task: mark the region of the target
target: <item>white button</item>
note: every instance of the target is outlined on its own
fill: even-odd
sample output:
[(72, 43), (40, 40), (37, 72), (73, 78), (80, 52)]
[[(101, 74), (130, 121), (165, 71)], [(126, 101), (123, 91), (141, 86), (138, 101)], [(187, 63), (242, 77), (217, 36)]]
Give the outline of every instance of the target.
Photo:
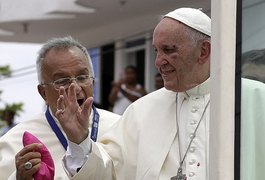
[(194, 133), (191, 133), (190, 135), (190, 139), (196, 138), (195, 137)]
[(190, 172), (189, 175), (189, 177), (192, 177), (196, 174), (194, 172)]
[(192, 97), (192, 101), (193, 100), (195, 101), (199, 99), (199, 97)]
[(192, 165), (196, 163), (196, 160), (195, 159), (191, 159), (189, 162), (189, 165)]
[(195, 107), (191, 109), (192, 114), (193, 113), (197, 112), (197, 107), (196, 109)]
[(190, 147), (190, 150), (188, 150), (192, 153), (197, 149), (194, 147)]
[(198, 123), (194, 120), (193, 119), (190, 123), (190, 125), (196, 125)]

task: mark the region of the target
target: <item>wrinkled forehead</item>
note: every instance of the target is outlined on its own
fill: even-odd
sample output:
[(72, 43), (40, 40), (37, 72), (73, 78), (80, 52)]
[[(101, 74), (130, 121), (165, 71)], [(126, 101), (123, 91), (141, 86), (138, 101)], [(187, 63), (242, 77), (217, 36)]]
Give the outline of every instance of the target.
[(51, 54), (63, 54), (68, 55), (70, 54), (75, 55), (79, 55), (81, 57), (82, 55), (84, 59), (87, 59), (86, 54), (79, 48), (75, 46), (70, 46), (72, 47), (54, 47), (52, 48), (48, 51), (47, 52), (44, 58), (45, 58)]
[(178, 27), (179, 29), (179, 25), (180, 27), (182, 23), (178, 21), (168, 17), (166, 17), (162, 19), (157, 25), (154, 30), (154, 32), (164, 30), (168, 30), (168, 31), (177, 29)]
[(83, 63), (87, 63), (88, 65), (88, 59), (86, 55), (85, 55), (83, 51), (82, 51), (77, 47), (70, 47), (68, 48), (53, 48), (47, 52), (43, 60), (45, 64), (48, 64), (53, 63), (51, 64), (58, 63), (62, 64), (64, 63), (68, 63), (72, 61), (83, 61)]
[(72, 47), (74, 48), (62, 49), (53, 49), (48, 52), (45, 57), (43, 61), (43, 71), (45, 71), (45, 73), (52, 74), (60, 74), (64, 72), (65, 72), (65, 74), (69, 73), (71, 74), (75, 74), (79, 71), (84, 71), (84, 70), (88, 71), (89, 74), (92, 74), (91, 70), (92, 71), (86, 55), (78, 48)]
[(153, 45), (158, 44), (156, 43), (160, 43), (163, 41), (164, 43), (169, 42), (176, 38), (180, 35), (180, 36), (184, 36), (184, 33), (183, 35), (185, 25), (176, 20), (174, 20), (170, 18), (163, 18), (158, 24), (155, 28), (153, 34)]

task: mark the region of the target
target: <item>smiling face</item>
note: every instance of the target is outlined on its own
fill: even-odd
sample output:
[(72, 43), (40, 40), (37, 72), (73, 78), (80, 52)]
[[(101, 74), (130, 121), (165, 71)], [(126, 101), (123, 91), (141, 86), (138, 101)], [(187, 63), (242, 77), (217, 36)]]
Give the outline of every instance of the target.
[[(91, 71), (90, 71), (92, 67), (90, 67), (87, 59), (83, 52), (77, 47), (73, 47), (65, 49), (51, 49), (46, 55), (43, 61), (42, 72), (42, 79), (44, 84), (52, 82), (61, 78), (71, 77), (72, 78), (81, 75), (91, 75)], [(44, 85), (39, 85), (38, 88), (39, 92), (45, 101), (50, 107), (54, 115), (57, 108), (57, 100), (59, 96), (59, 91), (54, 88), (52, 84), (42, 86)], [(76, 87), (76, 95), (79, 105), (82, 105), (85, 99), (93, 95), (93, 85), (88, 85), (80, 86), (74, 81), (73, 81)]]
[(209, 52), (206, 52), (204, 42), (200, 43), (194, 43), (191, 38), (185, 30), (185, 25), (177, 21), (170, 18), (163, 18), (157, 26), (154, 31), (153, 38), (153, 45), (157, 54), (155, 64), (157, 68), (162, 76), (164, 81), (164, 85), (166, 89), (171, 90), (178, 92), (182, 92), (192, 88), (207, 79), (206, 76), (209, 76), (209, 61), (207, 66), (205, 62), (207, 62), (209, 58)]

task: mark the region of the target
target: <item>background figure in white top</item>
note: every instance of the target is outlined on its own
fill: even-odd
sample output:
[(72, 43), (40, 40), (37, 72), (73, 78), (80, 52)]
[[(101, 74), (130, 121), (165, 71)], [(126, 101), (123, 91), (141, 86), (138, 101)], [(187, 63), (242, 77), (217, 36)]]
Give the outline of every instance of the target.
[(114, 113), (122, 115), (123, 113), (129, 105), (133, 102), (146, 94), (146, 90), (142, 87), (142, 85), (138, 83), (137, 74), (137, 70), (135, 66), (129, 65), (124, 69), (124, 73), (122, 73), (122, 76), (120, 80), (112, 83), (112, 89), (109, 96), (109, 103), (113, 106), (112, 110)]

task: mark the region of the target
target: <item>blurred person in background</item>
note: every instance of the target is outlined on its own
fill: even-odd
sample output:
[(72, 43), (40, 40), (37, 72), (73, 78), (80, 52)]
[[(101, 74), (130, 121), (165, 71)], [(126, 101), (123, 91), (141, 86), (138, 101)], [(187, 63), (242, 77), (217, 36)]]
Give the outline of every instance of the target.
[(163, 87), (164, 87), (164, 82), (162, 77), (160, 73), (157, 73), (155, 76), (155, 89), (157, 90)]
[(124, 73), (120, 76), (122, 76), (120, 80), (112, 83), (112, 87), (111, 91), (109, 95), (109, 103), (113, 106), (112, 111), (115, 113), (122, 115), (123, 113), (130, 104), (146, 94), (146, 90), (142, 87), (142, 85), (138, 83), (137, 74), (137, 70), (135, 66), (128, 65), (124, 70)]
[(13, 111), (7, 110), (3, 112), (3, 120), (5, 121), (6, 125), (0, 129), (0, 136), (3, 136), (5, 134), (11, 129), (18, 124), (14, 122), (16, 113)]
[(0, 130), (0, 136), (2, 136), (8, 132), (11, 129), (18, 124), (15, 121), (15, 117), (18, 116), (21, 111), (23, 111), (23, 103), (14, 103), (12, 104), (6, 104), (4, 108), (0, 110), (0, 120), (1, 118), (4, 122), (5, 126), (3, 126)]

